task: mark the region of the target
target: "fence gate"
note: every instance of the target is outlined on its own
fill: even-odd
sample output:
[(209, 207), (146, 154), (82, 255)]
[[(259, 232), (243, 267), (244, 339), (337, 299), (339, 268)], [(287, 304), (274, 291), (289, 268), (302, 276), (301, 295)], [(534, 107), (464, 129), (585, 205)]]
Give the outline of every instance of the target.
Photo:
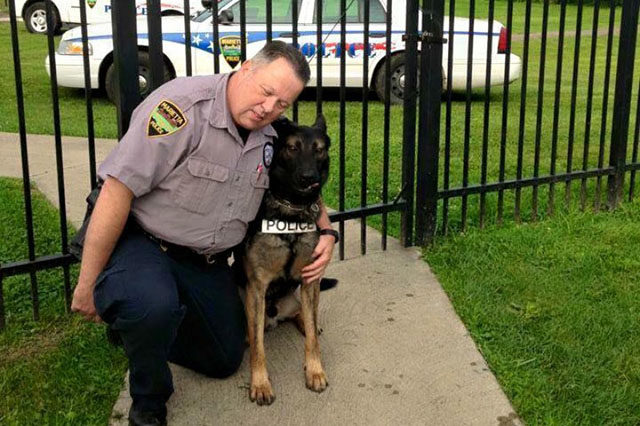
[[(489, 0), (480, 11), (475, 0), (423, 0), (421, 16), (422, 27), (416, 31), (417, 5), (410, 0), (407, 14), (407, 91), (414, 93), (415, 39), (419, 40), (421, 78), (416, 173), (415, 243), (424, 244), (452, 230), (465, 230), (470, 223), (481, 227), (490, 222), (501, 223), (506, 216), (520, 222), (527, 210), (532, 221), (559, 208), (586, 208), (591, 203), (596, 211), (604, 205), (614, 209), (628, 189), (628, 200), (633, 199), (638, 159), (640, 88), (634, 89), (635, 70), (639, 1), (592, 0), (523, 2)], [(415, 107), (413, 97), (405, 98), (405, 147), (410, 148)], [(634, 128), (630, 131), (633, 95), (637, 97)], [(406, 171), (405, 182), (414, 180), (410, 166)], [(451, 90), (461, 86), (460, 78), (466, 79), (465, 90)], [(460, 58), (465, 59), (466, 72), (460, 72)], [(448, 7), (448, 16), (442, 21), (445, 3)], [(564, 186), (563, 194), (557, 194), (560, 183)], [(633, 147), (628, 146), (628, 137), (633, 137)], [(615, 92), (609, 91), (614, 77)], [(608, 108), (613, 101), (613, 114)], [(624, 184), (627, 173), (631, 180)], [(441, 75), (446, 76), (443, 88)]]

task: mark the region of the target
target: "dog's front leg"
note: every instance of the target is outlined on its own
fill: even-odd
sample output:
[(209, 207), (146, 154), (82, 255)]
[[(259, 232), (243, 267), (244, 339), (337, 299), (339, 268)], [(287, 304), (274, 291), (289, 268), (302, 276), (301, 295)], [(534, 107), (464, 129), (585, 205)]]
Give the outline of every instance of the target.
[(250, 364), (251, 376), (250, 397), (251, 401), (255, 401), (259, 405), (269, 405), (276, 399), (270, 382), (266, 366), (266, 362), (264, 346), (264, 333), (265, 301), (266, 289), (268, 285), (256, 280), (250, 280), (246, 300), (246, 308), (248, 324), (248, 333), (250, 348)]
[(319, 345), (318, 340), (318, 317), (319, 287), (319, 280), (312, 283), (302, 284), (301, 293), (301, 313), (304, 326), (305, 336), (305, 370), (306, 386), (310, 389), (319, 392), (324, 391), (328, 385), (327, 378), (321, 362)]

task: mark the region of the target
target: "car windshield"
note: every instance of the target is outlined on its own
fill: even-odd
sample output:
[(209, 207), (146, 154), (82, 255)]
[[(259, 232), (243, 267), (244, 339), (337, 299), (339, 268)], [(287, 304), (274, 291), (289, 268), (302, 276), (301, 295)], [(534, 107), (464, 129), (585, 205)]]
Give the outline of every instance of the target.
[[(211, 18), (212, 16), (212, 9), (204, 9), (198, 12), (197, 13), (197, 14), (192, 17), (192, 21), (199, 22), (203, 22)], [(234, 0), (219, 0), (218, 3), (218, 10), (220, 10)]]

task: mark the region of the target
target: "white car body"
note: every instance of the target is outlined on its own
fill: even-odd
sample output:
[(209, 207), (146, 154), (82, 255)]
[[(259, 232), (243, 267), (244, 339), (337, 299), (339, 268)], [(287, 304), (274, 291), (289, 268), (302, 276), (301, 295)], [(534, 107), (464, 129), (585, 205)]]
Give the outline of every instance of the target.
[[(90, 57), (91, 83), (92, 88), (104, 87), (104, 75), (112, 60), (113, 45), (110, 25), (90, 25), (87, 30), (92, 52)], [(201, 22), (191, 21), (191, 37), (192, 75), (212, 74), (214, 70), (212, 21), (211, 17)], [(163, 53), (173, 75), (178, 76), (186, 75), (184, 22), (181, 18), (167, 17), (162, 20), (163, 40)], [(322, 86), (327, 87), (340, 87), (340, 25), (328, 20), (323, 26), (324, 52), (322, 62)], [(311, 70), (310, 86), (316, 86), (316, 36), (317, 24), (313, 22), (316, 0), (298, 0), (300, 7), (298, 26), (298, 43), (302, 52), (308, 57)], [(469, 32), (470, 19), (465, 18), (454, 18), (452, 90), (466, 90)], [(346, 87), (361, 87), (363, 82), (363, 23), (347, 23)], [(487, 64), (487, 38), (489, 22), (485, 20), (474, 20), (474, 46), (472, 54), (472, 88), (484, 87)], [(84, 88), (84, 76), (82, 56), (56, 53), (57, 74), (59, 86), (78, 88)], [(370, 21), (370, 43), (368, 83), (371, 87), (386, 55), (385, 23)], [(491, 85), (504, 84), (505, 74), (506, 54), (498, 52), (499, 38), (504, 27), (495, 20), (492, 31), (493, 45), (491, 56)], [(405, 44), (402, 37), (405, 32), (406, 11), (404, 1), (396, 0), (393, 4), (392, 19), (393, 25), (391, 55), (405, 51)], [(247, 32), (247, 58), (251, 58), (266, 43), (266, 24), (246, 24)], [(231, 54), (239, 41), (240, 28), (239, 15), (234, 13), (235, 23), (219, 25), (219, 38), (223, 45), (231, 46)], [(292, 43), (292, 39), (283, 33), (292, 33), (292, 23), (279, 23), (273, 22), (273, 39)], [(148, 46), (147, 27), (146, 20), (139, 19), (137, 23), (139, 49), (146, 50)], [(221, 48), (220, 63), (220, 72), (228, 72), (240, 66), (229, 60), (229, 48)], [(520, 78), (521, 60), (517, 55), (511, 54), (508, 81)], [(61, 42), (81, 43), (80, 28), (63, 33)], [(219, 12), (230, 9), (237, 10), (240, 0), (221, 0)], [(443, 88), (446, 88), (448, 49), (446, 43), (443, 47)], [(371, 0), (371, 6), (376, 1), (386, 14), (386, 0)], [(448, 17), (444, 17), (444, 37), (448, 38)], [(249, 11), (253, 0), (247, 0), (247, 11)], [(46, 66), (49, 71), (49, 61), (47, 57)], [(263, 5), (265, 0), (255, 0)]]
[[(52, 5), (56, 10), (62, 24), (67, 25), (77, 25), (81, 24), (80, 4), (78, 0), (51, 0)], [(111, 22), (111, 0), (86, 0), (86, 15), (87, 23), (92, 24)], [(184, 8), (184, 4), (183, 0), (161, 0), (161, 10), (163, 14), (183, 14)], [(15, 0), (17, 14), (26, 21), (27, 17), (25, 15), (28, 7), (32, 4), (39, 2), (44, 2), (44, 0)], [(147, 11), (147, 4), (146, 0), (135, 0), (137, 14), (142, 15), (146, 15)], [(190, 13), (194, 13), (202, 7), (195, 1), (192, 3), (198, 7), (191, 6)]]

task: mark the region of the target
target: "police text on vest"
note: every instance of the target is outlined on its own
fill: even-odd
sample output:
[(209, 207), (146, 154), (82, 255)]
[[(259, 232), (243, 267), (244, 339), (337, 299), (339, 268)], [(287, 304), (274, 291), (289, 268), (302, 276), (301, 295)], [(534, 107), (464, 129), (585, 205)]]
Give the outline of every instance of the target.
[(314, 223), (302, 223), (288, 222), (280, 220), (270, 219), (263, 219), (262, 224), (261, 233), (273, 233), (277, 234), (294, 233), (301, 233), (312, 232), (316, 231), (317, 227)]

